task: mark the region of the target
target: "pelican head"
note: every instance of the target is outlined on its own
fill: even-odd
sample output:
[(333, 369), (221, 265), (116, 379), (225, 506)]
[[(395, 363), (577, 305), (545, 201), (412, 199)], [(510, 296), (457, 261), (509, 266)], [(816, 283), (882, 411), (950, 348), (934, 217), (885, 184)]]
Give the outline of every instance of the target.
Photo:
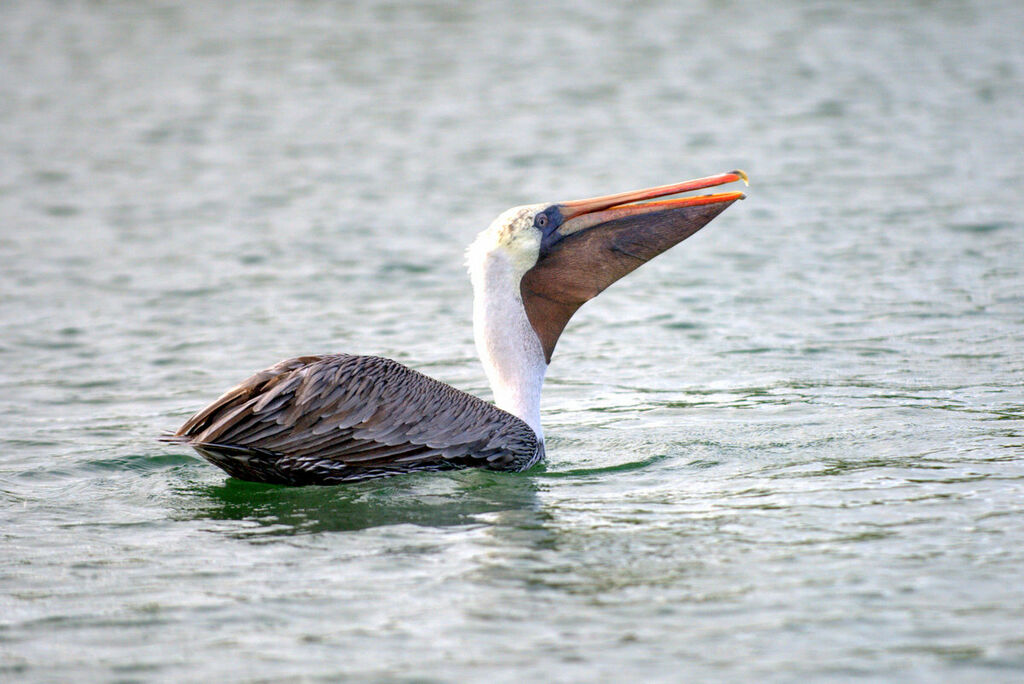
[[(487, 229), (481, 232), (467, 250), (467, 261), (472, 278), (479, 275), (481, 267), (490, 260), (498, 259), (506, 262), (509, 267), (509, 272), (518, 282), (527, 271), (537, 264), (540, 255), (541, 245), (544, 236), (543, 229), (538, 225), (538, 219), (551, 205), (541, 203), (510, 208), (495, 218)], [(539, 220), (542, 225), (545, 219)]]
[[(468, 263), (478, 299), (496, 288), (511, 288), (522, 305), (544, 349), (545, 361), (550, 362), (555, 344), (571, 315), (582, 305), (618, 279), (699, 230), (733, 202), (745, 197), (740, 191), (667, 199), (663, 197), (738, 181), (748, 182), (747, 174), (739, 170), (690, 181), (581, 200), (520, 206), (502, 212), (468, 249)], [(496, 261), (503, 277), (492, 277)]]

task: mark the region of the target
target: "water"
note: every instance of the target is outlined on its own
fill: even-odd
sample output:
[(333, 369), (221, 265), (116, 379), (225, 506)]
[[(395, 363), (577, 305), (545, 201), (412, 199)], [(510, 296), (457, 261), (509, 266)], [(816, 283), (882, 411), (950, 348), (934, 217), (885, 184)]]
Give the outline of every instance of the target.
[[(0, 5), (0, 679), (35, 681), (369, 680), (374, 681), (1019, 681), (1024, 675), (1024, 154), (1024, 14), (1015, 2), (847, 3), (642, 2), (621, 7), (506, 3), (24, 3)], [(155, 438), (253, 370), (304, 352), (382, 353), (485, 398), (490, 394), (473, 349), (463, 247), (501, 210), (516, 203), (579, 198), (739, 168), (752, 174), (749, 196), (692, 239), (624, 280), (579, 312), (557, 348), (543, 400), (549, 462), (528, 474), (424, 474), (344, 487), (291, 489), (243, 483)]]

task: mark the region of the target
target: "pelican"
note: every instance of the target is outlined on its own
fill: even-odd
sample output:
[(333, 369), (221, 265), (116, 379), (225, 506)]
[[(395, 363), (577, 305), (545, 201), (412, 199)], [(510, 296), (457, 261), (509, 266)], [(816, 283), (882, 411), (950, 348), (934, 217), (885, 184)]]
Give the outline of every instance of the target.
[(700, 179), (576, 201), (534, 204), (512, 208), (499, 215), (467, 249), (468, 267), (474, 293), (473, 317), (475, 344), (493, 392), (494, 405), (386, 358), (340, 354), (304, 356), (286, 360), (251, 376), (196, 414), (166, 440), (189, 445), (208, 461), (239, 479), (289, 485), (331, 485), (412, 472), (475, 468), (518, 472), (534, 466), (545, 454), (540, 415), (541, 389), (554, 348), (570, 317), (586, 302), (622, 277), (696, 232), (744, 194), (737, 191), (664, 199), (674, 195), (749, 179), (739, 170)]

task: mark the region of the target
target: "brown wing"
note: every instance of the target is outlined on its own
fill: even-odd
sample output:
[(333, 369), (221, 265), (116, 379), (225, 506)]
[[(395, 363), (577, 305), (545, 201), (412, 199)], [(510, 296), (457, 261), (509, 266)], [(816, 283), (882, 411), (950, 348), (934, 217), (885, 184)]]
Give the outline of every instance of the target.
[(548, 363), (558, 339), (572, 315), (585, 303), (616, 281), (698, 231), (733, 202), (683, 207), (611, 221), (567, 236), (540, 257), (537, 264), (525, 274), (521, 282), (521, 292), (527, 316), (541, 341)]
[(523, 421), (490, 404), (386, 358), (330, 354), (286, 360), (247, 379), (184, 424), (173, 438), (193, 445), (202, 455), (233, 475), (245, 479), (292, 484), (328, 484), (413, 471), (476, 467), (504, 470), (522, 470), (534, 464), (543, 453), (535, 434)]

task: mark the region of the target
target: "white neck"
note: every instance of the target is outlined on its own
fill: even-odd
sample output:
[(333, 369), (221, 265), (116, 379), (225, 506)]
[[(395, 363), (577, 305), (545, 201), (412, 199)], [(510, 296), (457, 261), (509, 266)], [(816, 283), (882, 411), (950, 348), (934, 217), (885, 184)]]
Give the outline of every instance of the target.
[(521, 270), (515, 266), (505, 253), (499, 250), (481, 256), (480, 260), (471, 260), (470, 270), (474, 291), (474, 333), (477, 350), (486, 372), (498, 407), (520, 418), (534, 430), (539, 440), (544, 441), (540, 420), (540, 397), (547, 365), (540, 342), (526, 315), (520, 292)]

